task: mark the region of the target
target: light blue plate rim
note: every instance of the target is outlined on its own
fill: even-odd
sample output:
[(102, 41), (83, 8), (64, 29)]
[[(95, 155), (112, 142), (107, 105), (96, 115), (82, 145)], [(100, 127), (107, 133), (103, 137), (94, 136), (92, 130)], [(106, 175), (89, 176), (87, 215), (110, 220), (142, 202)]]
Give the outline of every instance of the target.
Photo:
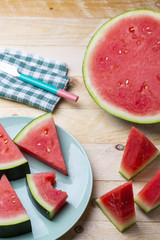
[[(30, 234), (26, 234), (8, 239), (25, 240), (33, 240), (31, 239), (44, 240), (42, 239), (52, 240), (60, 238), (72, 228), (80, 218), (84, 212), (87, 207), (88, 204), (91, 196), (93, 185), (93, 176), (91, 167), (90, 162), (86, 153), (81, 145), (76, 138), (72, 136), (69, 132), (65, 130), (61, 127), (56, 124), (57, 131), (59, 136), (59, 132), (66, 135), (71, 140), (72, 144), (74, 143), (83, 154), (85, 163), (85, 167), (87, 167), (88, 175), (88, 187), (87, 187), (83, 197), (80, 204), (80, 207), (76, 209), (76, 212), (74, 213), (74, 217), (70, 224), (63, 227), (62, 226), (62, 231), (56, 234), (55, 235), (55, 231), (54, 234), (53, 238), (48, 238), (52, 235), (47, 235), (43, 237), (37, 237), (35, 238), (32, 234), (32, 237), (30, 232)], [(33, 117), (23, 116), (7, 116), (5, 117), (0, 117), (0, 122), (4, 127), (5, 129), (9, 127), (10, 124), (7, 122), (11, 122), (14, 126), (16, 122), (21, 122), (19, 123), (23, 124), (23, 122), (28, 122), (28, 123), (34, 119)], [(10, 125), (10, 129), (8, 133), (9, 135), (12, 134), (12, 128)], [(52, 169), (52, 170), (56, 172), (56, 175), (59, 174), (56, 170)], [(15, 134), (18, 134), (19, 130), (18, 132)], [(63, 147), (62, 145), (62, 149), (63, 151)]]

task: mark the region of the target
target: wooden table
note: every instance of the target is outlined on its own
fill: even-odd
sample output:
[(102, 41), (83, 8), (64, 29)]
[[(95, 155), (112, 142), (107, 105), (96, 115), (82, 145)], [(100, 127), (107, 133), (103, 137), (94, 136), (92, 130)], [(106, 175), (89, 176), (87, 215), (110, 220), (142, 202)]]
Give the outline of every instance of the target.
[[(82, 76), (82, 62), (87, 45), (91, 37), (100, 26), (110, 18), (125, 11), (141, 8), (145, 8), (160, 11), (160, 0), (141, 0), (137, 1), (117, 0), (68, 0), (64, 1), (56, 0), (0, 0), (0, 46), (20, 49), (54, 59), (66, 61), (69, 69), (68, 74), (71, 78), (69, 86), (69, 91), (79, 95), (79, 100), (76, 104), (66, 100), (61, 100), (54, 111), (54, 117), (57, 124), (71, 133), (83, 146), (89, 158), (92, 167), (94, 180), (93, 185), (93, 190), (91, 198), (87, 208), (83, 215), (73, 228), (60, 239), (63, 240), (69, 240), (73, 239), (80, 240), (99, 240), (110, 239), (115, 240), (127, 239), (131, 240), (160, 239), (160, 207), (148, 214), (143, 213), (136, 205), (137, 223), (122, 234), (112, 225), (99, 209), (95, 203), (95, 199), (111, 189), (116, 187), (126, 181), (118, 172), (121, 159), (123, 152), (116, 149), (116, 144), (121, 144), (125, 145), (128, 134), (132, 124), (142, 131), (155, 143), (157, 147), (160, 147), (160, 124), (148, 125), (143, 125), (133, 124), (117, 118), (107, 113), (98, 107), (91, 98), (85, 88)], [(0, 99), (0, 117), (19, 115), (37, 117), (45, 112), (22, 104)], [(132, 181), (135, 195), (153, 175), (160, 166), (160, 159), (158, 159)]]

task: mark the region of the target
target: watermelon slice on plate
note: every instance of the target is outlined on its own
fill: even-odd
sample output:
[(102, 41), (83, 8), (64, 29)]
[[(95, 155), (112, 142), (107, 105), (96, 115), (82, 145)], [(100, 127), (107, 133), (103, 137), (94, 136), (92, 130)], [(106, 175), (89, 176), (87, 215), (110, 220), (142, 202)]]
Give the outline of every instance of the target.
[(55, 189), (53, 186), (55, 179), (56, 176), (54, 172), (42, 172), (44, 173), (39, 173), (27, 174), (27, 184), (31, 194), (32, 199), (36, 206), (42, 214), (50, 220), (52, 220), (55, 215), (56, 214), (57, 214), (66, 203), (66, 200), (68, 196), (67, 193), (60, 190)]
[(30, 173), (28, 162), (15, 144), (9, 136), (1, 124), (0, 125), (0, 177), (4, 174), (6, 175), (9, 180), (14, 180), (25, 177), (26, 173)]
[(23, 234), (32, 231), (31, 229), (31, 225), (30, 220), (24, 208), (15, 191), (12, 187), (10, 183), (5, 175), (3, 175), (0, 180), (0, 237), (11, 237)]
[(67, 169), (65, 163), (61, 149), (58, 136), (57, 133), (52, 113), (47, 113), (35, 119), (25, 126), (18, 134), (14, 139), (14, 141), (22, 150), (38, 159), (44, 163), (48, 165), (66, 175), (68, 175)]
[(135, 199), (136, 204), (146, 212), (149, 212), (160, 205), (160, 169), (159, 169), (152, 179), (146, 184), (140, 192), (136, 195), (134, 201)]
[(159, 155), (159, 151), (151, 141), (140, 131), (134, 127), (132, 127), (130, 131), (124, 151), (124, 153), (121, 162), (119, 173), (120, 173), (128, 180), (132, 178), (141, 171), (147, 166)]
[(90, 41), (85, 54), (83, 64), (83, 74), (84, 82), (88, 91), (91, 96), (99, 106), (111, 114), (129, 121), (140, 123), (154, 123), (160, 121), (160, 75), (159, 71), (160, 59), (160, 13), (149, 10), (133, 10), (117, 16), (105, 23), (95, 34)]
[(136, 222), (135, 211), (133, 195), (132, 182), (133, 181), (128, 181), (130, 182), (125, 183), (110, 191), (98, 198), (96, 201), (98, 205), (111, 222), (112, 222), (119, 231), (122, 232)]

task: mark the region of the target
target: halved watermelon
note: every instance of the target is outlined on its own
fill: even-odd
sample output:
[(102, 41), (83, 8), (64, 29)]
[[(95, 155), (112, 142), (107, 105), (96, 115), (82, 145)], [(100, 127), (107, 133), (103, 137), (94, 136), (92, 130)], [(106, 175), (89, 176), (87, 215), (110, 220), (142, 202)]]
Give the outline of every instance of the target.
[(133, 181), (128, 181), (130, 182), (125, 183), (110, 191), (105, 194), (97, 199), (96, 202), (103, 212), (121, 233), (122, 232), (136, 222), (135, 211), (133, 195), (132, 182)]
[(132, 178), (141, 171), (147, 166), (159, 155), (159, 151), (151, 141), (140, 131), (134, 127), (132, 127), (130, 131), (124, 151), (124, 153), (121, 162), (119, 173), (120, 173), (128, 180)]
[(100, 107), (112, 114), (116, 116), (133, 122), (144, 123), (152, 123), (160, 121), (160, 75), (159, 71), (160, 59), (160, 13), (149, 10), (133, 10), (117, 16), (105, 23), (95, 34), (90, 41), (85, 54), (83, 64), (83, 72), (84, 82), (88, 91), (91, 96)]
[(0, 177), (4, 174), (7, 176), (9, 180), (15, 180), (20, 178), (25, 177), (26, 173), (30, 173), (28, 162), (15, 144), (9, 136), (1, 124), (0, 125)]
[(50, 220), (52, 220), (56, 213), (59, 212), (62, 207), (66, 204), (66, 200), (68, 196), (66, 192), (62, 192), (61, 190), (58, 190), (53, 187), (53, 183), (55, 182), (55, 178), (56, 176), (54, 172), (44, 172), (42, 173), (38, 173), (28, 174), (26, 175), (27, 183), (28, 186), (30, 191), (33, 202), (42, 214)]
[(149, 212), (155, 208), (159, 206), (160, 206), (160, 169), (159, 169), (152, 179), (148, 182), (140, 192), (136, 195), (134, 201), (135, 199), (136, 204), (146, 212)]
[(68, 175), (67, 169), (65, 163), (62, 153), (55, 125), (52, 113), (47, 113), (35, 119), (25, 126), (15, 138), (14, 137), (14, 142), (23, 150), (41, 161), (46, 164), (66, 175)]
[(29, 218), (25, 210), (16, 193), (9, 182), (6, 176), (4, 175), (3, 175), (0, 180), (0, 237), (11, 237), (23, 234), (32, 231), (31, 228), (31, 223)]

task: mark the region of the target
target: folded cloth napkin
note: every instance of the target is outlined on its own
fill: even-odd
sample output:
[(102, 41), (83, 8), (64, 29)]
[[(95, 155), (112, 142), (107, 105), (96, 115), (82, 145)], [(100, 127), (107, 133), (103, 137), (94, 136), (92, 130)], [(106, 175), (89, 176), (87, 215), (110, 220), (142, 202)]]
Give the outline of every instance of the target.
[[(51, 60), (51, 59), (44, 58), (40, 56), (32, 54), (17, 50), (9, 49), (0, 49), (0, 61), (4, 61), (17, 67), (19, 72), (37, 79), (62, 89), (66, 89), (69, 81), (69, 77), (67, 75), (67, 66), (64, 62)], [(0, 97), (23, 103), (49, 112), (52, 111), (60, 99), (60, 97), (46, 91), (30, 84), (26, 83), (11, 75), (4, 72), (0, 71)]]

